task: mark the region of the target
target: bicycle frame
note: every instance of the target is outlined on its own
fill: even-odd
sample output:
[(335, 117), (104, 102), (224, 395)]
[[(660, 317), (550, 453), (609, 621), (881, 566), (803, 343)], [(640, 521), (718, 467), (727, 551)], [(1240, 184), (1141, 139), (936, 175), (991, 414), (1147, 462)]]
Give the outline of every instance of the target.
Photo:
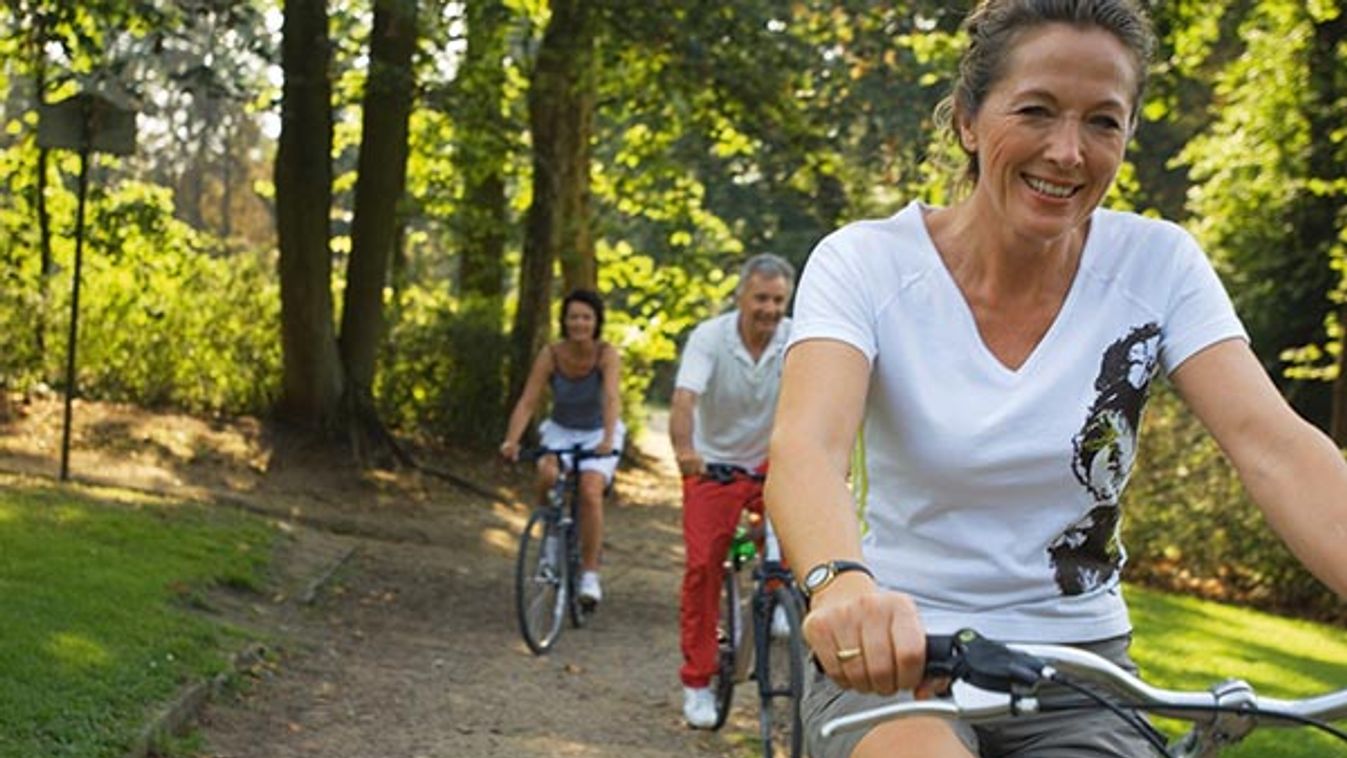
[[(524, 640), (535, 654), (542, 654), (548, 651), (559, 637), (567, 614), (574, 627), (583, 626), (592, 608), (581, 601), (577, 594), (581, 560), (579, 540), (580, 498), (579, 464), (582, 460), (601, 456), (576, 445), (567, 449), (537, 448), (521, 456), (521, 460), (536, 460), (546, 456), (555, 456), (558, 467), (557, 478), (545, 493), (545, 502), (534, 510), (521, 536), (516, 569), (516, 610)], [(538, 559), (537, 567), (559, 564), (559, 571), (553, 575), (548, 568), (536, 569), (533, 559)], [(556, 602), (540, 605), (536, 602), (554, 593)], [(536, 540), (538, 553), (530, 558), (529, 548)], [(543, 531), (533, 535), (535, 524)]]
[[(1125, 709), (1141, 710), (1192, 723), (1193, 728), (1166, 747), (1173, 758), (1210, 758), (1262, 726), (1305, 726), (1308, 719), (1318, 723), (1347, 719), (1347, 689), (1305, 699), (1285, 700), (1258, 696), (1248, 682), (1227, 679), (1205, 691), (1170, 690), (1151, 686), (1104, 658), (1079, 648), (1058, 645), (1000, 644), (983, 639), (965, 629), (953, 639), (968, 639), (971, 645), (986, 645), (996, 660), (985, 659), (976, 664), (960, 663), (957, 658), (931, 661), (949, 647), (949, 638), (932, 637), (928, 643), (928, 673), (954, 677), (955, 683), (950, 696), (926, 701), (897, 702), (832, 720), (823, 726), (821, 733), (825, 739), (838, 732), (863, 728), (897, 718), (928, 716), (974, 723), (994, 722), (1047, 710), (1037, 696), (1040, 683), (1064, 680), (1098, 687)], [(1039, 677), (1032, 685), (1025, 678), (1025, 670)]]

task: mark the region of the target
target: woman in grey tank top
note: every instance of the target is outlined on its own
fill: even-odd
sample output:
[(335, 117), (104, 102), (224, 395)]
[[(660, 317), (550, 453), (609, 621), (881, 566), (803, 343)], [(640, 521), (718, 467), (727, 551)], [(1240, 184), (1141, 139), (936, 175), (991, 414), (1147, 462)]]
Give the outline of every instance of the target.
[[(518, 459), (521, 437), (539, 405), (544, 387), (551, 388), (552, 402), (551, 415), (538, 426), (543, 447), (568, 448), (576, 445), (602, 453), (620, 451), (626, 431), (620, 419), (620, 359), (616, 348), (601, 340), (604, 310), (603, 301), (591, 290), (578, 289), (567, 295), (562, 304), (561, 325), (562, 339), (544, 347), (537, 355), (521, 395), (511, 415), (499, 454), (510, 462)], [(603, 494), (616, 469), (617, 456), (581, 460), (580, 488), (581, 496), (581, 574), (579, 594), (582, 603), (597, 604), (602, 595), (598, 574), (603, 531)], [(559, 475), (556, 459), (544, 456), (538, 463), (537, 491), (540, 501)]]

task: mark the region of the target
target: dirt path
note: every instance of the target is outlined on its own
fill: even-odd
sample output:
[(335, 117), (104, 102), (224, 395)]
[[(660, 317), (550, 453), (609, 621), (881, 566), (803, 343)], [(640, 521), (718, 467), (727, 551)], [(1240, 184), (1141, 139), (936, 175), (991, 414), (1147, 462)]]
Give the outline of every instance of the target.
[(566, 631), (551, 655), (532, 656), (518, 637), (513, 606), (514, 541), (527, 510), (509, 500), (491, 503), (427, 484), (422, 501), (378, 509), (379, 532), (406, 538), (326, 537), (321, 548), (333, 555), (333, 542), (355, 547), (355, 552), (312, 604), (279, 606), (265, 625), (277, 633), (281, 657), (241, 694), (208, 707), (201, 721), (205, 757), (217, 758), (284, 758), (288, 756), (445, 758), (461, 756), (627, 758), (748, 755), (755, 714), (745, 694), (737, 719), (719, 734), (687, 730), (681, 719), (678, 681), (677, 596), (682, 557), (675, 471), (659, 434), (642, 440), (654, 464), (620, 475), (617, 497), (609, 507), (605, 559), (605, 601), (588, 628)]
[[(742, 687), (730, 723), (717, 734), (690, 730), (682, 723), (676, 610), (682, 562), (679, 488), (660, 417), (637, 445), (642, 464), (622, 470), (608, 516), (605, 550), (605, 601), (587, 629), (568, 629), (549, 656), (530, 655), (517, 633), (513, 600), (515, 540), (527, 517), (528, 470), (507, 470), (479, 456), (445, 453), (434, 463), (496, 495), (488, 498), (421, 473), (364, 473), (332, 462), (324, 451), (306, 451), (249, 421), (215, 421), (77, 400), (71, 459), (74, 480), (142, 488), (263, 513), (284, 531), (273, 597), (216, 596), (216, 611), (264, 638), (273, 656), (201, 713), (197, 758), (465, 758), (487, 757), (671, 758), (675, 756), (753, 756), (757, 706)], [(0, 421), (0, 470), (55, 476), (60, 445), (60, 398), (28, 398)]]

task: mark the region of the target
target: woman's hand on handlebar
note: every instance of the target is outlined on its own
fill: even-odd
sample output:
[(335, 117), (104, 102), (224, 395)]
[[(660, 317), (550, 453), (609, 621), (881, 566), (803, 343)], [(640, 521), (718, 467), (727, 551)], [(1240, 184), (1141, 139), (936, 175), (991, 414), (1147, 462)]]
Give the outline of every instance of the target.
[(862, 692), (889, 695), (901, 690), (914, 690), (918, 698), (929, 697), (944, 687), (944, 683), (924, 680), (923, 670), (927, 638), (914, 603), (908, 595), (879, 588), (867, 575), (853, 572), (838, 576), (833, 583), (811, 600), (811, 609), (803, 623), (804, 636), (824, 672), (841, 687)]

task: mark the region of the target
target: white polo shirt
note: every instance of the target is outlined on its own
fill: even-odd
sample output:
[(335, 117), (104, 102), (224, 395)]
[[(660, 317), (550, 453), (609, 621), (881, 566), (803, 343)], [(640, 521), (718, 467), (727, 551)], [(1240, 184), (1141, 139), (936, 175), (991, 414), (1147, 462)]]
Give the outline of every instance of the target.
[(688, 390), (698, 395), (694, 415), (693, 446), (706, 462), (726, 463), (754, 469), (765, 461), (780, 382), (781, 368), (790, 329), (790, 318), (783, 319), (760, 358), (755, 362), (741, 339), (737, 328), (739, 313), (737, 309), (702, 322), (694, 329), (683, 351), (675, 383), (676, 388)]

